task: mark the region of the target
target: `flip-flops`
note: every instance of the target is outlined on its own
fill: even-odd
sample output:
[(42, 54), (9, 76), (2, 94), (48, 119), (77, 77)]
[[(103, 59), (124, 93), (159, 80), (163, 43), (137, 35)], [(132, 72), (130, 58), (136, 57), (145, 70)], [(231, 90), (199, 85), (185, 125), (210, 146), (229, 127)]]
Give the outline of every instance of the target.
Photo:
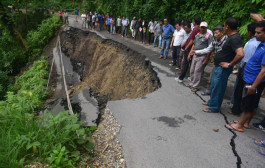
[[(239, 121), (237, 120), (233, 120), (233, 121), (236, 125)], [(248, 129), (252, 128), (250, 126), (246, 127), (244, 124), (244, 128)]]
[[(233, 127), (229, 124), (226, 124), (225, 127), (230, 130), (241, 132), (244, 132), (244, 129), (237, 129)], [(228, 126), (229, 126), (229, 127), (228, 128)]]
[[(261, 155), (265, 156), (265, 153), (264, 153), (265, 152), (263, 147), (263, 151), (260, 149), (259, 152)], [(263, 151), (264, 151), (264, 152)]]
[[(263, 141), (260, 139), (256, 139), (258, 140), (254, 140), (254, 144), (259, 145), (257, 146), (265, 147), (265, 140)], [(260, 142), (262, 144), (257, 143)]]
[(194, 88), (190, 91), (195, 92), (196, 92), (200, 89)]
[(205, 108), (204, 107), (203, 112), (208, 113), (217, 113), (219, 112), (214, 112), (207, 108)]
[(202, 103), (203, 105), (208, 106), (209, 106), (207, 102), (206, 101)]
[(184, 85), (189, 88), (193, 87), (189, 84)]
[(209, 93), (207, 93), (206, 91), (200, 94), (203, 96), (207, 96), (211, 94)]

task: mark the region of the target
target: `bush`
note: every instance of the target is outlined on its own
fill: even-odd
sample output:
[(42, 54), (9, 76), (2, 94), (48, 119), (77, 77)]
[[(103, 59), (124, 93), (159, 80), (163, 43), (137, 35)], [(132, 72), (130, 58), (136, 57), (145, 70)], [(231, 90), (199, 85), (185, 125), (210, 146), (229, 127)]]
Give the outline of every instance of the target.
[(39, 55), (44, 47), (49, 41), (53, 36), (54, 38), (55, 30), (62, 25), (61, 24), (59, 17), (55, 15), (52, 15), (51, 17), (43, 21), (41, 25), (36, 29), (38, 30), (30, 31), (28, 32), (27, 36), (27, 40), (26, 40), (29, 47), (29, 49), (27, 53), (29, 55), (29, 59), (31, 60), (39, 56)]
[(71, 115), (67, 112), (62, 112), (55, 116), (46, 112), (41, 117), (33, 113), (42, 108), (42, 101), (46, 98), (47, 92), (46, 86), (47, 82), (47, 63), (43, 57), (42, 60), (35, 62), (31, 68), (22, 75), (16, 79), (12, 92), (8, 92), (6, 101), (0, 101), (0, 167), (21, 167), (32, 162), (48, 163), (52, 167), (74, 167), (78, 162), (81, 159), (80, 154), (91, 150), (93, 146), (89, 141), (91, 134), (90, 129), (84, 128), (81, 127), (82, 123), (78, 121), (78, 115)]
[(0, 70), (0, 100), (3, 99), (4, 95), (5, 96), (9, 82), (9, 79), (7, 73), (4, 72)]

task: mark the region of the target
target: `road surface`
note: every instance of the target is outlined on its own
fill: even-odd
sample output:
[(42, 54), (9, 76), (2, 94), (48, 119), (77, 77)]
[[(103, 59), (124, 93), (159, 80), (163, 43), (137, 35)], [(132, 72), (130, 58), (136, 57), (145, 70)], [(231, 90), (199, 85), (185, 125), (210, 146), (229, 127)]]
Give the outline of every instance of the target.
[[(143, 46), (137, 41), (131, 39), (123, 38), (119, 35), (111, 35), (104, 31), (99, 33), (102, 37), (115, 40), (145, 55), (152, 63), (154, 69), (158, 74), (162, 87), (156, 91), (138, 99), (128, 99), (117, 101), (111, 101), (107, 103), (112, 112), (122, 127), (118, 137), (123, 147), (123, 151), (128, 168), (228, 168), (239, 167), (239, 160), (242, 161), (241, 167), (262, 168), (265, 164), (265, 158), (258, 153), (259, 147), (253, 143), (254, 139), (259, 138), (265, 139), (265, 133), (255, 129), (246, 130), (244, 133), (235, 132), (235, 148), (234, 153), (230, 144), (234, 134), (223, 126), (226, 124), (225, 117), (230, 121), (238, 118), (227, 113), (228, 105), (226, 105), (227, 99), (223, 102), (222, 110), (223, 114), (211, 114), (202, 112), (203, 107), (202, 99), (181, 84), (177, 83), (173, 78), (177, 76), (176, 71), (168, 66), (169, 60), (159, 60), (159, 50), (147, 45)], [(231, 75), (226, 93), (226, 97), (230, 96), (236, 75)], [(75, 22), (72, 16), (69, 17), (70, 26), (81, 28), (81, 21)], [(263, 98), (260, 107), (259, 112), (264, 113), (265, 106)], [(210, 72), (209, 67), (206, 70), (204, 81), (205, 81)], [(214, 128), (219, 128), (218, 132), (213, 131)], [(203, 97), (207, 101), (210, 97)], [(256, 117), (253, 122), (258, 121)], [(185, 82), (189, 82), (186, 78)], [(239, 155), (236, 158), (235, 154)]]

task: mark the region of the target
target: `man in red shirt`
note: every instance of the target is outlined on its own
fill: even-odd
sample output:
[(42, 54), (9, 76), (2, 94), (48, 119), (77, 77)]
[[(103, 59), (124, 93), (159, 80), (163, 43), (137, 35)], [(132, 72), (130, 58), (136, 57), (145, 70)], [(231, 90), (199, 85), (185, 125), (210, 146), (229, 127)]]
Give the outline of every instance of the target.
[(193, 25), (195, 26), (192, 31), (192, 32), (187, 40), (182, 47), (185, 47), (184, 56), (184, 61), (182, 66), (182, 70), (180, 76), (177, 78), (175, 79), (179, 82), (182, 83), (188, 70), (189, 66), (190, 63), (188, 59), (187, 59), (194, 41), (196, 35), (200, 32), (200, 28), (199, 26), (201, 22), (201, 18), (196, 16), (193, 19)]
[(63, 12), (61, 8), (58, 13), (59, 13), (60, 20), (63, 21)]

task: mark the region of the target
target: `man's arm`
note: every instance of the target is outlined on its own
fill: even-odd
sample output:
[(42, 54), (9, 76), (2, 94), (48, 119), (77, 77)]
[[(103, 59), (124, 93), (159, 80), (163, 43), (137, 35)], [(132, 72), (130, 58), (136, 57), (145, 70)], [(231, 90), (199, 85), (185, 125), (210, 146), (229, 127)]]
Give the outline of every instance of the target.
[(247, 95), (251, 95), (256, 93), (256, 90), (260, 83), (262, 83), (262, 82), (265, 78), (265, 65), (262, 65), (261, 68), (261, 70), (253, 84), (252, 83), (251, 87), (248, 88)]
[(189, 62), (191, 59), (191, 53), (194, 53), (192, 52), (194, 49), (195, 45), (193, 43), (193, 45), (187, 59), (188, 59)]
[(256, 21), (258, 22), (263, 20), (265, 19), (261, 16), (263, 15), (251, 13), (251, 18)]
[(198, 55), (202, 55), (207, 54), (213, 51), (214, 49), (214, 48), (212, 44), (212, 42), (208, 47), (200, 50), (195, 50), (195, 54)]
[(211, 52), (207, 54), (206, 58), (203, 63), (204, 66), (207, 65), (210, 59), (210, 55), (211, 56), (213, 52)]
[(170, 48), (172, 48), (175, 36), (174, 38), (174, 35), (171, 41)]
[(222, 68), (229, 68), (233, 66), (241, 60), (244, 56), (244, 52), (242, 47), (240, 48), (239, 48), (235, 50), (236, 54), (236, 55), (232, 61), (230, 63), (226, 62), (221, 62), (220, 65)]
[(194, 39), (191, 39), (189, 43), (188, 44), (187, 46), (186, 44), (185, 50), (187, 50), (192, 46)]

